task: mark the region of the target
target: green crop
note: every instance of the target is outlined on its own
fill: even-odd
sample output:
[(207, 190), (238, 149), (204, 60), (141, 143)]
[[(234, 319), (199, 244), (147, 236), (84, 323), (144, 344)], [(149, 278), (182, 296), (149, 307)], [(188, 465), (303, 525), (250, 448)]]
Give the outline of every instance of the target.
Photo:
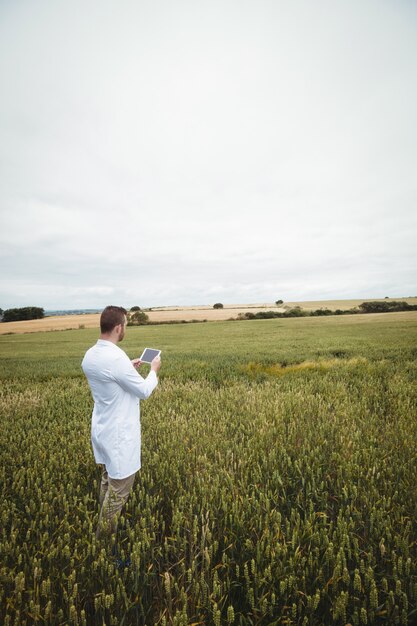
[(118, 539), (123, 555), (130, 555), (131, 565), (121, 571), (94, 535), (98, 517), (98, 473), (90, 443), (91, 395), (80, 368), (81, 357), (98, 336), (93, 330), (77, 330), (0, 337), (0, 623), (10, 626), (39, 624), (114, 625), (216, 624), (318, 626), (324, 624), (414, 624), (417, 617), (416, 451), (417, 447), (417, 314), (230, 322), (129, 328), (122, 346), (133, 359), (147, 346), (161, 348), (163, 364), (159, 388), (142, 405), (142, 466), (121, 519)]

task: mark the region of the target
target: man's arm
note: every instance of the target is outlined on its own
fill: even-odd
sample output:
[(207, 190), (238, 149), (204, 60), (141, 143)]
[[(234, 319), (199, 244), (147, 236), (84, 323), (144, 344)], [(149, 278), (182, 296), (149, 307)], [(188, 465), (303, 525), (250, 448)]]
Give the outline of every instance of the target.
[(151, 362), (151, 370), (146, 378), (143, 378), (136, 370), (132, 362), (126, 359), (122, 359), (118, 360), (114, 373), (115, 380), (124, 390), (141, 399), (147, 399), (158, 384), (157, 372), (159, 371), (161, 364), (160, 356), (158, 356)]

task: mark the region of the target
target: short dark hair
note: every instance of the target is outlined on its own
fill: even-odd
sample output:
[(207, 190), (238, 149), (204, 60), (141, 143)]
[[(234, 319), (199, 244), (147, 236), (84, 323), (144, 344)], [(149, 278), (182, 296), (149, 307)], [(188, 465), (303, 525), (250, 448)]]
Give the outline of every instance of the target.
[(110, 305), (105, 308), (102, 312), (100, 318), (100, 324), (101, 332), (105, 334), (110, 333), (117, 325), (125, 323), (125, 316), (127, 315), (127, 311), (122, 307), (114, 306)]

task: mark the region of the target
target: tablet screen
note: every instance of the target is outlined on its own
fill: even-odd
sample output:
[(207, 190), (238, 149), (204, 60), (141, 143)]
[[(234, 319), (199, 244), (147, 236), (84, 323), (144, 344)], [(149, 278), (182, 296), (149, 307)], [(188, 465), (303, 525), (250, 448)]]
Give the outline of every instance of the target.
[(140, 360), (146, 363), (151, 363), (152, 361), (156, 356), (160, 355), (161, 351), (156, 349), (146, 348), (145, 348), (140, 358)]

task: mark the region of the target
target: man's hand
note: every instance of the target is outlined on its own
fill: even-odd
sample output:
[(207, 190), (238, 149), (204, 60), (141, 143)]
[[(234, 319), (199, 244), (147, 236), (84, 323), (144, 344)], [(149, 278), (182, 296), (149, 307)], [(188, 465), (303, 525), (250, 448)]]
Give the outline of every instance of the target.
[(138, 358), (131, 360), (132, 365), (137, 369), (139, 368), (142, 363), (142, 361)]
[(152, 360), (151, 365), (151, 370), (155, 372), (157, 374), (161, 366), (161, 359), (159, 355)]

